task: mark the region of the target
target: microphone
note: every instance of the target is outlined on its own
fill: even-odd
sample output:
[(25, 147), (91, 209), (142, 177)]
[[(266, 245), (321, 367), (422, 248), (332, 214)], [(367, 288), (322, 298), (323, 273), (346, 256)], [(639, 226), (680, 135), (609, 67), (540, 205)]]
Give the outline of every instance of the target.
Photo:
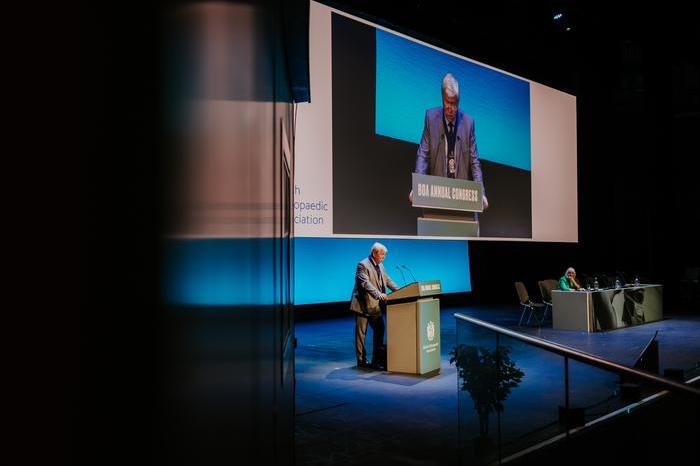
[(397, 264), (396, 268), (401, 274), (403, 280), (404, 286), (406, 286), (406, 282), (405, 277), (399, 266)]
[(402, 267), (408, 271), (412, 277), (414, 281), (414, 283), (417, 282), (417, 281), (414, 275), (408, 267), (404, 265), (401, 265), (401, 267)]

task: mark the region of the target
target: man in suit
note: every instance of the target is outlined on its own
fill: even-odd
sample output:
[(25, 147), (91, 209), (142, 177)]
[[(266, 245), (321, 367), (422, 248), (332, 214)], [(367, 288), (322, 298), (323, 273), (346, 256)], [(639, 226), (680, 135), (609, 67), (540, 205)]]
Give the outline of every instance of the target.
[(417, 153), (415, 173), (476, 181), (481, 184), (482, 188), (484, 210), (488, 209), (488, 201), (485, 192), (481, 168), (475, 137), (474, 120), (459, 109), (459, 86), (457, 80), (449, 73), (444, 76), (442, 83), (442, 107), (433, 108), (426, 111), (423, 134)]
[[(385, 328), (382, 311), (386, 310), (387, 295), (386, 291), (387, 287), (393, 291), (400, 287), (388, 276), (382, 264), (388, 249), (380, 243), (374, 243), (368, 257), (359, 262), (356, 269), (355, 282), (351, 300), (350, 309), (356, 313), (355, 339), (357, 366), (363, 368), (373, 368), (382, 370), (386, 369), (380, 362), (378, 357), (383, 346)], [(371, 366), (366, 359), (365, 339), (368, 323), (371, 327), (373, 332), (373, 352)]]

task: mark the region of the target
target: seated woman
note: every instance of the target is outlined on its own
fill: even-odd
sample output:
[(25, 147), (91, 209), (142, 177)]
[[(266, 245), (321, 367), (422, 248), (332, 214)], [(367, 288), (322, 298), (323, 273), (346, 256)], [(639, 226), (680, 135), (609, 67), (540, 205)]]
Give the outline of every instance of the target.
[(560, 279), (556, 288), (563, 291), (578, 290), (582, 288), (576, 279), (576, 272), (573, 267), (569, 267), (566, 271), (564, 275)]

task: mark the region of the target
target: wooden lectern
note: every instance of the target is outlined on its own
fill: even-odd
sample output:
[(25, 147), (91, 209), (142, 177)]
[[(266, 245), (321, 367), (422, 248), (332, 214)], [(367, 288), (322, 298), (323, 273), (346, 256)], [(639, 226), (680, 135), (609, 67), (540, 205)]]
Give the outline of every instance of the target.
[(417, 217), (417, 233), (422, 236), (479, 237), (479, 231), (477, 217), (474, 212), (483, 212), (483, 189), (481, 184), (473, 181), (412, 173), (412, 179), (413, 207), (422, 207), (422, 217)]
[(440, 366), (440, 316), (439, 299), (433, 296), (441, 294), (441, 285), (439, 280), (434, 281), (414, 282), (399, 289), (388, 295), (387, 316), (387, 371), (394, 372), (420, 374), (439, 372)]

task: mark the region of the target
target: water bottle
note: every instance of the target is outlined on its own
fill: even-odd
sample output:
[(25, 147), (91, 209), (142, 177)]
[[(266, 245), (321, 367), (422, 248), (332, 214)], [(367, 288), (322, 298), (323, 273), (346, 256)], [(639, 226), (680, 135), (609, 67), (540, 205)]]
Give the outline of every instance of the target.
[(593, 287), (594, 285), (594, 290), (598, 290), (599, 288), (599, 284), (597, 278), (598, 277), (594, 277), (594, 282)]
[(622, 288), (621, 287), (621, 283), (619, 279), (620, 278), (616, 278), (615, 284), (615, 288), (618, 289)]
[(634, 284), (635, 287), (639, 287), (640, 285), (640, 283), (638, 277), (635, 277)]

